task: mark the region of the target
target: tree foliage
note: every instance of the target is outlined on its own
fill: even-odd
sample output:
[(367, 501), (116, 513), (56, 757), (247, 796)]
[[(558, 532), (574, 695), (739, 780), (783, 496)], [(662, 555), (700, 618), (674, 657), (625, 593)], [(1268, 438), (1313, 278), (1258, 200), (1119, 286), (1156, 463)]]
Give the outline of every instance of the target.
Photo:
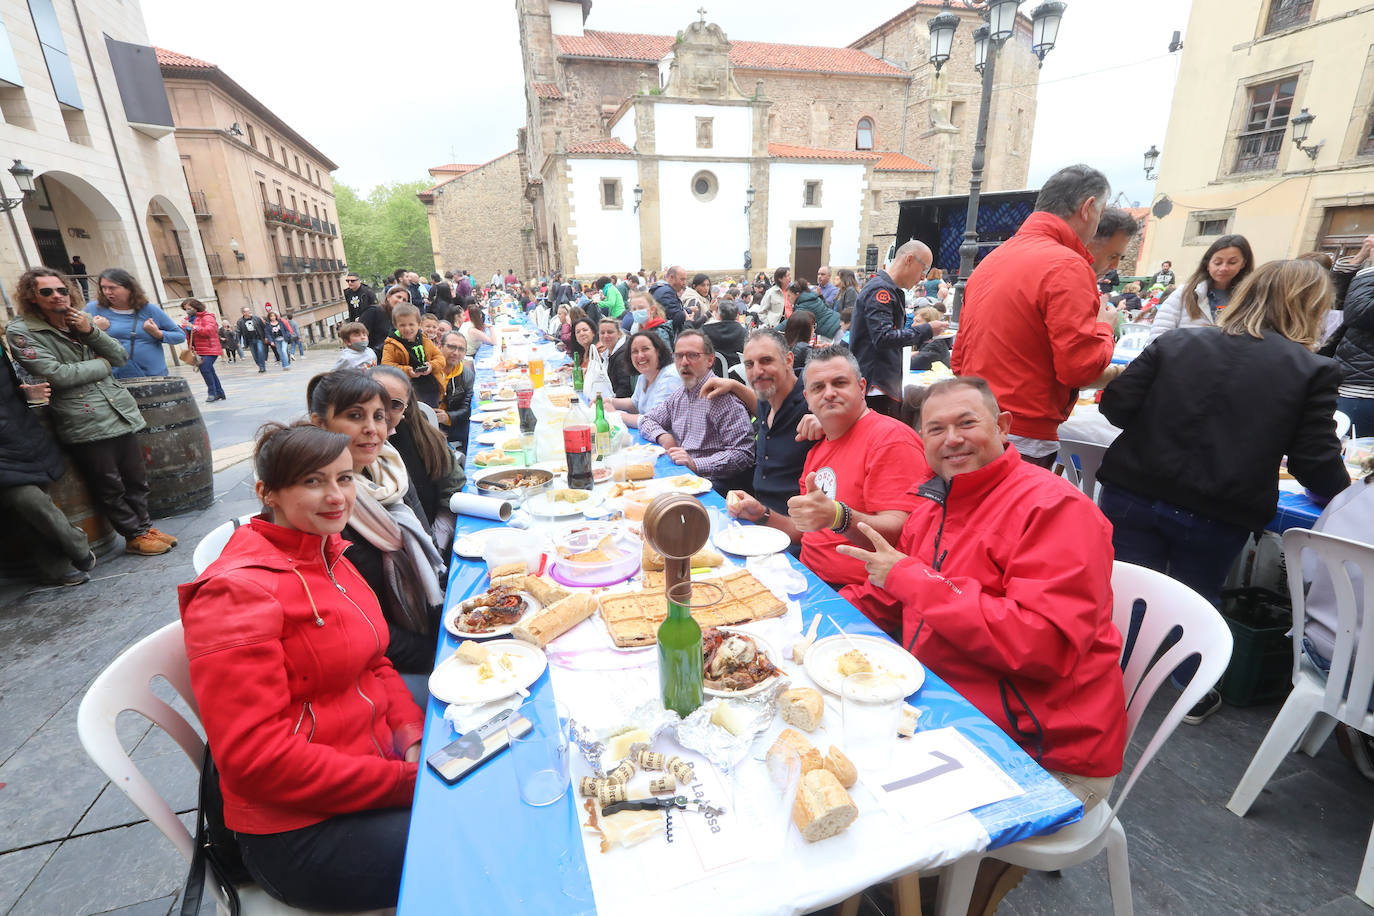
[(433, 252), (426, 213), (416, 194), (431, 185), (423, 181), (395, 182), (377, 186), (366, 198), (360, 197), (356, 190), (345, 184), (335, 183), (334, 190), (341, 235), (348, 266), (368, 283), (373, 284), (399, 267), (414, 270), (427, 278), (434, 268)]

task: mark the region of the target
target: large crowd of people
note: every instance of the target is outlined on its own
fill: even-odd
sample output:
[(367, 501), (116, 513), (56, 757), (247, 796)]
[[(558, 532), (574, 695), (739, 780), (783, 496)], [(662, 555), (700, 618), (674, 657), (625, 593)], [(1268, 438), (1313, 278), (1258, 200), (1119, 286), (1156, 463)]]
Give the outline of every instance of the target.
[[(476, 353), (489, 343), (487, 297), (508, 295), (583, 368), (584, 392), (605, 401), (678, 464), (710, 480), (733, 517), (784, 531), (797, 558), (980, 709), (1089, 807), (1106, 798), (1123, 763), (1125, 704), (1110, 581), (1113, 557), (1168, 573), (1217, 605), (1224, 576), (1246, 538), (1274, 516), (1279, 463), (1317, 498), (1343, 508), (1331, 530), (1374, 532), (1369, 499), (1351, 498), (1334, 417), (1339, 407), (1362, 433), (1374, 433), (1374, 236), (1353, 256), (1326, 265), (1317, 257), (1258, 264), (1244, 236), (1221, 236), (1180, 283), (1167, 260), (1144, 287), (1109, 282), (1137, 229), (1129, 215), (1107, 207), (1109, 183), (1095, 168), (1065, 167), (1045, 183), (1031, 217), (968, 276), (956, 336), (947, 335), (952, 285), (923, 243), (910, 240), (864, 282), (849, 268), (800, 278), (790, 267), (717, 281), (678, 265), (580, 281), (557, 274), (521, 282), (510, 270), (482, 285), (465, 270), (429, 277), (398, 269), (381, 295), (350, 273), (335, 368), (311, 379), (299, 423), (263, 427), (254, 456), (262, 514), (235, 532), (220, 559), (179, 593), (193, 681), (222, 778), (226, 821), (254, 878), (276, 897), (303, 907), (394, 904), (417, 764), (420, 717), (402, 675), (426, 674), (433, 666), (453, 523), (447, 499), (463, 485)], [(149, 524), (144, 464), (132, 441), (143, 420), (119, 378), (165, 371), (161, 343), (189, 339), (212, 400), (225, 398), (214, 360), (242, 346), (264, 372), (269, 351), (288, 369), (293, 328), (275, 310), (263, 318), (246, 308), (230, 335), (196, 302), (180, 328), (121, 270), (100, 274), (97, 301), (84, 311), (72, 305), (70, 283), (55, 271), (35, 268), (20, 278), (0, 393), (10, 425), (35, 445), (20, 454), (0, 443), (0, 497), (34, 533), (45, 579), (72, 585), (95, 563), (84, 540), (43, 493), (70, 455), (132, 554), (164, 553), (174, 541)], [(1100, 505), (1053, 471), (1060, 429), (1084, 388), (1102, 388), (1100, 413), (1121, 431), (1102, 464)], [(1122, 371), (1110, 363), (1125, 320), (1151, 325), (1149, 345)], [(945, 362), (955, 377), (912, 390), (904, 351), (923, 367)], [(51, 403), (51, 433), (22, 408), (25, 399)], [(1221, 704), (1213, 693), (1189, 717), (1196, 724)], [(1326, 320), (1339, 295), (1343, 322)]]

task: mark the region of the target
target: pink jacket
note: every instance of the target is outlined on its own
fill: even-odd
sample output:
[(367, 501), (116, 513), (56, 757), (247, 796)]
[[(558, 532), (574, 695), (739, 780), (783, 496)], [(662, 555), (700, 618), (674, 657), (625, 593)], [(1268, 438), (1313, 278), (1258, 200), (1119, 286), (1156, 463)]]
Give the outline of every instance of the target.
[(218, 323), (214, 315), (207, 311), (199, 311), (192, 322), (188, 323), (184, 328), (188, 335), (188, 340), (194, 351), (201, 356), (217, 356), (222, 354), (223, 350), (218, 334)]

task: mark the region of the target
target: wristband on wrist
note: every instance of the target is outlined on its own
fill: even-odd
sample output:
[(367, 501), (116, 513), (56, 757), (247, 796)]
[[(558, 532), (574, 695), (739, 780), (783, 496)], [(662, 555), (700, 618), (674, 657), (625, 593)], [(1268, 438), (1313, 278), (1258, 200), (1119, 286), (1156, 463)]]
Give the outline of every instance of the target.
[(771, 508), (765, 507), (764, 512), (758, 520), (757, 524), (767, 524), (767, 523), (771, 516)]
[(843, 504), (836, 499), (834, 513), (830, 527), (832, 531), (837, 530), (843, 518)]
[(847, 505), (843, 505), (843, 517), (842, 522), (836, 533), (843, 534), (850, 528), (852, 519), (852, 509)]

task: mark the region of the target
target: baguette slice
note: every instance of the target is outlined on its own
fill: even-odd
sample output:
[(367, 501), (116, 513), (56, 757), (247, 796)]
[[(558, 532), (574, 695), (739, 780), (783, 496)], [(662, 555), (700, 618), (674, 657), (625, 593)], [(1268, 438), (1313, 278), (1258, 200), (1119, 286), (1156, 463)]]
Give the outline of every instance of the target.
[(597, 606), (597, 599), (589, 593), (580, 592), (572, 594), (546, 607), (525, 624), (515, 626), (511, 632), (514, 638), (533, 644), (542, 649), (551, 641), (592, 615)]
[(820, 725), (824, 711), (824, 701), (820, 692), (814, 689), (802, 687), (788, 690), (781, 695), (779, 703), (781, 717), (787, 723), (807, 732), (813, 732)]
[(858, 776), (856, 767), (840, 749), (831, 745), (824, 760), (824, 769), (834, 775), (845, 789), (851, 788), (856, 784)]
[(803, 773), (793, 805), (793, 820), (804, 838), (809, 842), (814, 842), (836, 835), (848, 827), (858, 816), (857, 808), (848, 793), (834, 774), (824, 769)]
[(523, 585), (523, 589), (546, 607), (554, 604), (568, 597), (571, 593), (549, 577), (532, 575), (525, 575)]
[[(718, 567), (724, 564), (724, 556), (708, 546), (704, 546), (692, 556), (689, 565), (693, 568), (707, 567), (711, 568)], [(643, 543), (642, 562), (643, 568), (648, 571), (662, 571), (665, 567), (664, 558), (648, 544), (647, 540)]]
[(805, 774), (823, 768), (823, 759), (820, 753), (805, 737), (795, 730), (790, 728), (782, 730), (767, 754), (771, 756), (785, 748), (794, 751), (801, 760), (801, 772)]
[(479, 664), (488, 658), (490, 651), (483, 644), (470, 640), (463, 640), (454, 654), (462, 661), (469, 664)]

